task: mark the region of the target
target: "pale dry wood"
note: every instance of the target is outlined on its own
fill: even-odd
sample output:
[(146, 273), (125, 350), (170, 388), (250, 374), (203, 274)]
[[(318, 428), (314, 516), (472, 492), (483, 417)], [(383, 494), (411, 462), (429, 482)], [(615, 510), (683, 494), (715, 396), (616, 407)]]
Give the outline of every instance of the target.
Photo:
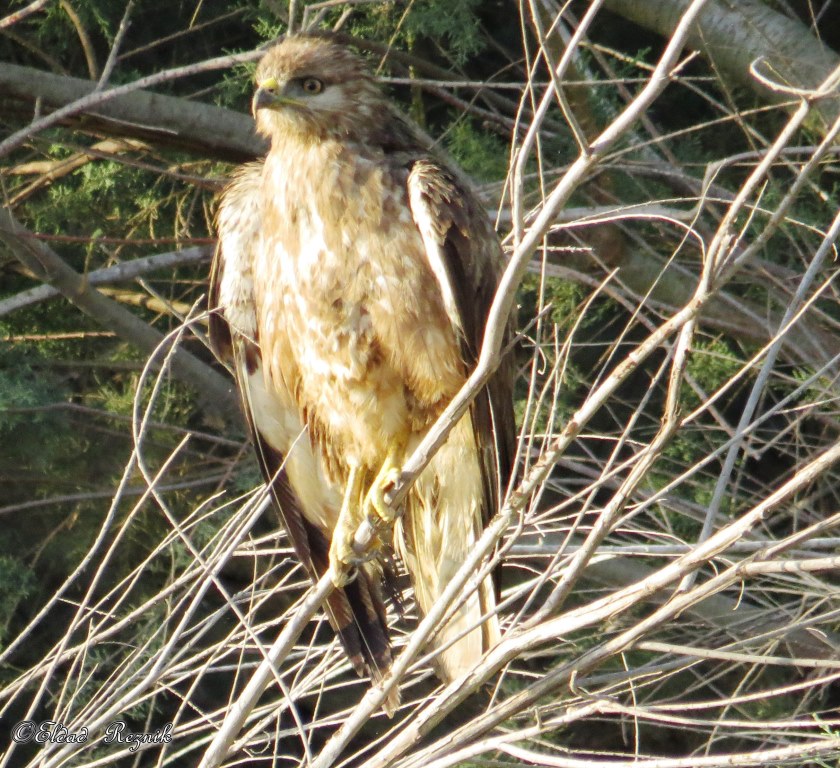
[(42, 9), (47, 5), (55, 0), (34, 0), (30, 4), (0, 19), (0, 29), (6, 29), (30, 15)]

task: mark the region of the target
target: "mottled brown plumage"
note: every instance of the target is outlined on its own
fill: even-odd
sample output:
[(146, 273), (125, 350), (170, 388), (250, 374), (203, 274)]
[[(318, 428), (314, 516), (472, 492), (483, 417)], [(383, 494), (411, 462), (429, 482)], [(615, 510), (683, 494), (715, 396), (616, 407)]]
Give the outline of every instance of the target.
[[(388, 634), (380, 587), (384, 569), (374, 561), (359, 567), (357, 578), (347, 583), (341, 574), (350, 554), (348, 539), (361, 515), (377, 510), (376, 494), (423, 436), (466, 379), (481, 343), (487, 313), (497, 282), (502, 249), (480, 205), (449, 169), (424, 149), (388, 104), (356, 55), (326, 38), (305, 36), (289, 38), (269, 51), (258, 67), (254, 110), (259, 131), (272, 141), (265, 161), (242, 168), (224, 194), (219, 214), (219, 248), (211, 279), (211, 336), (219, 354), (235, 371), (263, 471), (270, 484), (294, 549), (314, 580), (329, 569), (338, 586), (328, 604), (329, 617), (356, 669), (380, 677), (391, 664)], [(514, 450), (510, 365), (504, 365), (481, 394), (415, 484), (394, 530), (394, 548), (409, 572), (420, 609), (427, 612), (469, 552), (507, 484)], [(460, 608), (438, 634), (438, 672), (448, 680), (470, 667), (498, 638), (494, 586), (489, 578)]]

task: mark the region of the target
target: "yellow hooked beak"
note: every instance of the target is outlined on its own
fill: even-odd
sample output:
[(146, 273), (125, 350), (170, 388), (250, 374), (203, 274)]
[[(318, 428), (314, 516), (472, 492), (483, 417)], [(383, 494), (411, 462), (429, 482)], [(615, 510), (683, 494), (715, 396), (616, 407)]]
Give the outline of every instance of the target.
[(282, 94), (280, 85), (274, 77), (260, 81), (252, 99), (252, 113), (255, 117), (258, 110), (264, 108), (274, 108), (286, 104), (293, 104), (297, 101)]

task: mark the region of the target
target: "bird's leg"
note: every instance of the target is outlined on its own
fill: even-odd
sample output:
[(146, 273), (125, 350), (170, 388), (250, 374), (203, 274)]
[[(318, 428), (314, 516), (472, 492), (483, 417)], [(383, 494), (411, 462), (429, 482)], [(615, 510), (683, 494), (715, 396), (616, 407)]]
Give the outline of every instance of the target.
[[(329, 573), (334, 585), (339, 588), (347, 584), (349, 579), (348, 572), (351, 567), (364, 560), (355, 551), (353, 546), (355, 533), (361, 523), (369, 516), (377, 519), (386, 525), (390, 525), (394, 519), (394, 513), (385, 502), (384, 496), (387, 491), (399, 478), (404, 447), (404, 441), (397, 441), (391, 445), (381, 468), (374, 479), (367, 494), (363, 495), (364, 468), (351, 466), (340, 512), (333, 532), (329, 555)], [(373, 549), (381, 547), (381, 540), (377, 534), (370, 544)]]
[(364, 508), (366, 515), (375, 516), (384, 524), (389, 525), (394, 521), (395, 513), (385, 501), (385, 494), (399, 479), (405, 444), (403, 440), (398, 440), (390, 446), (383, 465), (371, 485), (364, 503)]
[(358, 559), (354, 553), (353, 544), (355, 533), (364, 518), (362, 499), (362, 482), (364, 475), (364, 470), (359, 467), (351, 467), (349, 473), (341, 508), (333, 533), (329, 554), (329, 574), (334, 585), (338, 588), (342, 587), (349, 582), (348, 570)]

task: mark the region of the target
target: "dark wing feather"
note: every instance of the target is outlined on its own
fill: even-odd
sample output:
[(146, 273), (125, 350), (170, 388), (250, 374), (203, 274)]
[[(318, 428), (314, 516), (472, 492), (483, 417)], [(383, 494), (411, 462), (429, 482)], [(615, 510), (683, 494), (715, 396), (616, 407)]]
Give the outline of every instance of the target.
[[(326, 606), (329, 620), (354, 668), (359, 675), (370, 674), (378, 678), (391, 666), (391, 655), (384, 604), (377, 585), (366, 571), (360, 567), (357, 577), (343, 589), (334, 591), (328, 596)], [(330, 542), (322, 529), (308, 522), (283, 467), (284, 457), (264, 440), (257, 429), (250, 424), (260, 466), (284, 528), (292, 543), (297, 557), (304, 566), (314, 583), (327, 571)]]
[[(211, 269), (208, 303), (211, 346), (218, 357), (235, 375), (244, 413), (261, 471), (274, 501), (274, 506), (298, 558), (314, 582), (327, 571), (330, 542), (327, 533), (308, 521), (283, 467), (284, 457), (261, 434), (250, 402), (248, 376), (261, 369), (261, 354), (256, 339), (247, 338), (228, 323), (221, 302), (221, 287), (228, 258), (252, 261), (252, 253), (230, 248), (227, 254), (223, 232)], [(391, 666), (391, 655), (384, 604), (374, 574), (360, 568), (356, 579), (344, 588), (333, 592), (327, 599), (327, 615), (353, 666), (360, 675), (367, 673), (378, 680)], [(223, 205), (238, 206), (243, 196), (256, 194), (255, 183), (259, 176), (260, 164), (253, 164), (243, 168), (226, 191)], [(248, 230), (248, 221), (242, 221), (237, 246), (249, 240), (240, 236)], [(240, 205), (242, 211), (254, 210), (254, 205)]]
[[(454, 302), (449, 317), (459, 330), (463, 357), (470, 367), (474, 366), (483, 341), (487, 317), (501, 274), (503, 255), (498, 238), (475, 196), (442, 164), (425, 156), (410, 162), (407, 182), (413, 217), (425, 239), (432, 233), (437, 252), (429, 257), (439, 260), (442, 270), (433, 267), (439, 282), (445, 278), (448, 287), (442, 286), (443, 295), (449, 294)], [(473, 427), (482, 461), (485, 492), (484, 523), (497, 511), (500, 497), (507, 489), (514, 459), (516, 435), (513, 407), (513, 355), (507, 354), (486, 386), (472, 404)], [(512, 333), (509, 322), (508, 337)], [(427, 252), (432, 250), (427, 242)]]
[(223, 316), (219, 300), (222, 266), (221, 245), (218, 243), (211, 266), (208, 293), (208, 312), (209, 338), (211, 349), (220, 362), (231, 371), (233, 370), (233, 345), (230, 327)]

